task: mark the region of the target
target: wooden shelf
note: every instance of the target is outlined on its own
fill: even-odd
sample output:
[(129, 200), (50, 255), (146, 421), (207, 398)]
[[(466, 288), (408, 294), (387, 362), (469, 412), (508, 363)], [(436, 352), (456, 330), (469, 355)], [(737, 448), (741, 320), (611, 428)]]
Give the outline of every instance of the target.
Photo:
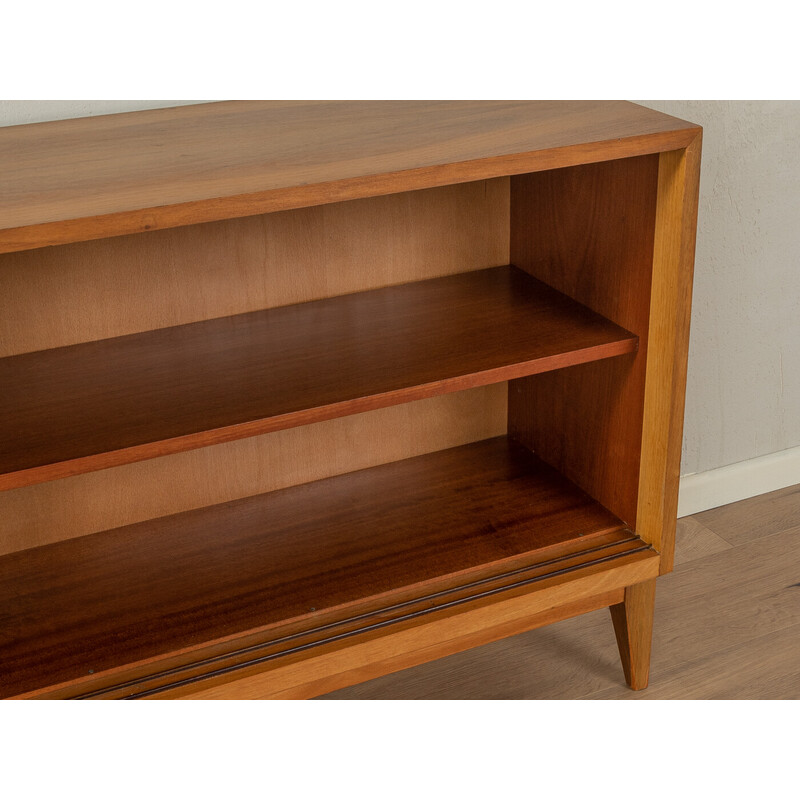
[(514, 267), (499, 267), (296, 305), (0, 359), (0, 489), (8, 489), (510, 379), (636, 351), (638, 338)]
[[(501, 437), (262, 495), (0, 557), (0, 685), (3, 696), (23, 695), (58, 686), (67, 694), (140, 692), (143, 683), (170, 684), (197, 669), (198, 654), (215, 643), (217, 668), (249, 663), (252, 659), (337, 635), (351, 634), (375, 624), (434, 611), (441, 606), (514, 589), (556, 574), (632, 558), (655, 557), (617, 518), (520, 445)], [(120, 690), (117, 685), (136, 666), (147, 676)]]

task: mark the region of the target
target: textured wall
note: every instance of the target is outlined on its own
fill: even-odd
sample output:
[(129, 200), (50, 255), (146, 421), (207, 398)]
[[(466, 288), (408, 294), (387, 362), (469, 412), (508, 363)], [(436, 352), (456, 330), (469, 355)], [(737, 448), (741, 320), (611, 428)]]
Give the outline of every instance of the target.
[(642, 104), (704, 126), (700, 203), (682, 474), (700, 472), (800, 445), (800, 101), (646, 101)]
[[(645, 105), (703, 125), (704, 138), (699, 225), (682, 471), (688, 475), (800, 445), (800, 101), (640, 101)], [(0, 101), (0, 126), (181, 104), (187, 101)]]

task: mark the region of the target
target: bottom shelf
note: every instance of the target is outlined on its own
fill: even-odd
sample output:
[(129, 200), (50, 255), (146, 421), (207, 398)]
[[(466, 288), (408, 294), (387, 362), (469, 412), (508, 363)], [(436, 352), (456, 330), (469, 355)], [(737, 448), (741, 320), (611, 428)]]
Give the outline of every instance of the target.
[(0, 557), (0, 696), (140, 696), (223, 671), (236, 669), (457, 605), (513, 591), (553, 576), (629, 558), (651, 550), (616, 517), (520, 445), (501, 437), (274, 492)]

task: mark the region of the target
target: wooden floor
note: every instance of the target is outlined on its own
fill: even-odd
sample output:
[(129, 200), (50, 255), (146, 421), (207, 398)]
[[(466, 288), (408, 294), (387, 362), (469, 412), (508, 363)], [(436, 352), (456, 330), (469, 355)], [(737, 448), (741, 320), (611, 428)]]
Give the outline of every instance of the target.
[(679, 520), (675, 572), (658, 579), (650, 688), (636, 693), (625, 687), (609, 613), (604, 609), (326, 695), (324, 699), (800, 699), (800, 489), (798, 485)]

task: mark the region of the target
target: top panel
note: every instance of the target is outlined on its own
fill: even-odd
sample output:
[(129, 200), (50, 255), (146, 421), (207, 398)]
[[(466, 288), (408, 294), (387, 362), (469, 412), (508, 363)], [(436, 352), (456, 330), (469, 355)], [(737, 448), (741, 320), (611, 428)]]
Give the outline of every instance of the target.
[(631, 103), (615, 101), (239, 101), (188, 106), (0, 128), (0, 253), (281, 210), (676, 149), (687, 146), (700, 130), (697, 126)]

